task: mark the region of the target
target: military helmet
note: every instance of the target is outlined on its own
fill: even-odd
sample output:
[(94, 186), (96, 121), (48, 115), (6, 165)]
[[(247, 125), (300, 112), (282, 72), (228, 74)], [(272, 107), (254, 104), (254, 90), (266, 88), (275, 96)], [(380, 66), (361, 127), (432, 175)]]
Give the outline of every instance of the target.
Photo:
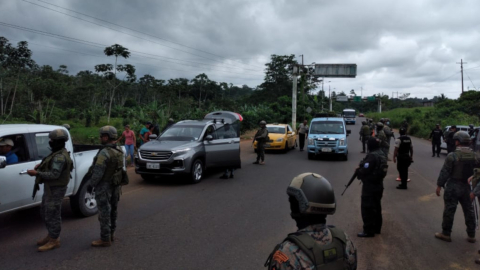
[(68, 132), (63, 129), (54, 129), (56, 130), (52, 130), (49, 134), (49, 139), (53, 140), (51, 141), (57, 140), (61, 140), (65, 141), (65, 142), (69, 140)]
[(374, 121), (371, 119), (367, 120), (371, 123)]
[(366, 124), (366, 121), (363, 121), (361, 122), (363, 126), (364, 125)]
[(379, 122), (375, 125), (378, 127), (383, 127), (384, 126), (382, 122)]
[(454, 140), (458, 140), (460, 143), (461, 144), (469, 144), (471, 141), (471, 139), (469, 135), (464, 131), (459, 131), (455, 133), (453, 137)]
[(111, 139), (117, 139), (118, 134), (117, 133), (117, 129), (115, 127), (111, 126), (104, 126), (99, 129), (100, 136), (101, 136), (105, 134)]
[(70, 130), (70, 128), (71, 128), (69, 124), (63, 124), (62, 126), (64, 127), (68, 130)]
[(298, 215), (331, 215), (335, 213), (336, 208), (336, 204), (334, 191), (331, 185), (326, 178), (318, 174), (312, 173), (304, 173), (297, 176), (292, 180), (287, 190), (287, 194), (298, 202), (298, 208), (299, 212)]
[(261, 122), (260, 120), (260, 125), (266, 125), (266, 121), (262, 120)]
[(385, 121), (384, 117), (383, 119), (382, 117), (380, 120), (381, 123), (384, 123)]
[(406, 131), (408, 131), (403, 127), (399, 129), (400, 136), (401, 135), (406, 135)]
[(471, 128), (474, 128), (474, 125), (473, 124), (469, 124), (470, 129)]

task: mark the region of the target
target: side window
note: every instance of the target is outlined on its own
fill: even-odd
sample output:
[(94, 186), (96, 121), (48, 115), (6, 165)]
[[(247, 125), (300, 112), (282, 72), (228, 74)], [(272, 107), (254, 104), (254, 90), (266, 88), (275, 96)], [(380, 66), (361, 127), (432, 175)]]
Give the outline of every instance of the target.
[(213, 139), (217, 139), (217, 135), (215, 129), (213, 125), (209, 125), (211, 126), (208, 126), (205, 133), (204, 138), (204, 140), (206, 136), (211, 135), (212, 135)]
[(235, 127), (229, 124), (227, 124), (223, 126), (218, 128), (216, 131), (217, 137), (217, 139), (223, 139), (234, 138), (238, 137), (238, 134), (236, 130), (235, 131)]
[(37, 150), (37, 160), (40, 160), (44, 158), (50, 154), (51, 152), (51, 150), (49, 148), (49, 140), (48, 133), (37, 133), (39, 134), (35, 134), (35, 138)]
[(14, 135), (7, 136), (0, 138), (0, 140), (4, 140), (4, 141), (8, 140), (9, 142), (13, 143), (13, 147), (9, 144), (5, 146), (0, 146), (0, 155), (7, 156), (7, 165), (12, 164), (26, 162), (30, 161), (30, 156), (28, 151), (26, 142), (24, 134), (18, 134)]
[(287, 125), (287, 131), (292, 131), (293, 133), (293, 131), (290, 125)]

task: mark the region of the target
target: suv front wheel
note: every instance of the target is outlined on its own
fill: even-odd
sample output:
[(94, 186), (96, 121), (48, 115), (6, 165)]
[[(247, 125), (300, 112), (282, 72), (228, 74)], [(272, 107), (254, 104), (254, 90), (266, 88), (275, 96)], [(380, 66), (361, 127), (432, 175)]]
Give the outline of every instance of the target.
[(204, 171), (203, 163), (200, 159), (196, 159), (193, 163), (192, 165), (191, 174), (191, 181), (194, 185), (195, 184), (199, 183), (202, 179)]

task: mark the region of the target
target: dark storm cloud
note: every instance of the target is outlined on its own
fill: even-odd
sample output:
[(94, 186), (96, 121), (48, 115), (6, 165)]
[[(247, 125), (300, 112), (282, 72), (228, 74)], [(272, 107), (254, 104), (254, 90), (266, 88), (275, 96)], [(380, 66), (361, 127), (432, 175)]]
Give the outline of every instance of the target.
[[(431, 97), (443, 93), (452, 98), (457, 97), (460, 91), (460, 66), (455, 63), (463, 59), (469, 63), (465, 65), (465, 88), (480, 87), (480, 47), (479, 19), (476, 13), (480, 7), (480, 1), (383, 1), (379, 0), (361, 1), (315, 1), (311, 0), (219, 1), (204, 0), (186, 1), (142, 1), (86, 0), (80, 1), (44, 0), (50, 3), (121, 25), (164, 39), (158, 39), (99, 21), (94, 22), (131, 34), (124, 34), (73, 18), (21, 1), (6, 0), (0, 4), (0, 21), (103, 44), (98, 48), (0, 26), (0, 33), (15, 43), (21, 40), (29, 40), (36, 61), (40, 64), (49, 64), (55, 68), (64, 63), (73, 74), (81, 70), (93, 70), (94, 65), (112, 61), (103, 55), (103, 47), (118, 43), (130, 49), (133, 55), (127, 62), (136, 65), (138, 77), (149, 74), (162, 79), (182, 77), (191, 78), (204, 72), (213, 80), (255, 86), (262, 82), (264, 65), (272, 54), (283, 55), (304, 55), (305, 64), (315, 63), (357, 63), (359, 75), (354, 79), (329, 78), (331, 88), (340, 91), (359, 90), (362, 86), (364, 96), (381, 92), (390, 95), (393, 90), (419, 97)], [(87, 20), (94, 21), (90, 18), (63, 10), (41, 1), (29, 0), (34, 3)], [(175, 59), (158, 59), (153, 56), (142, 56), (136, 52), (141, 52)], [(94, 56), (63, 51), (52, 47), (90, 54)], [(178, 60), (185, 60), (208, 64), (202, 65)]]

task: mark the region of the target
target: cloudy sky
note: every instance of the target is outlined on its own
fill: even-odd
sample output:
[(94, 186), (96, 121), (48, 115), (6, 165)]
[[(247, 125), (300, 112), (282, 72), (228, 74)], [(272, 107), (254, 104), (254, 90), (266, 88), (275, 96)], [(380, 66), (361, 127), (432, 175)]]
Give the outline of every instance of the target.
[(339, 1), (307, 0), (140, 0), (135, 1), (113, 0), (0, 0), (0, 34), (14, 43), (24, 40), (29, 42), (37, 63), (57, 67), (62, 64), (67, 65), (71, 75), (83, 70), (93, 70), (96, 64), (113, 62), (102, 53), (105, 47), (116, 43), (128, 48), (132, 53), (131, 58), (121, 62), (136, 65), (138, 78), (148, 73), (159, 79), (166, 79), (183, 77), (190, 79), (201, 73), (206, 73), (212, 80), (253, 87), (262, 83), (264, 76), (264, 64), (269, 61), (270, 55), (304, 55), (304, 63), (355, 63), (358, 67), (356, 79), (334, 78), (327, 79), (323, 87), (348, 92), (351, 88), (365, 96), (383, 92), (391, 97), (392, 92), (410, 93), (412, 97), (431, 98), (442, 93), (451, 98), (457, 98), (461, 90), (460, 59), (468, 63), (464, 65), (464, 89), (480, 89), (480, 0), (439, 1), (409, 0), (397, 1), (375, 0), (345, 0)]

